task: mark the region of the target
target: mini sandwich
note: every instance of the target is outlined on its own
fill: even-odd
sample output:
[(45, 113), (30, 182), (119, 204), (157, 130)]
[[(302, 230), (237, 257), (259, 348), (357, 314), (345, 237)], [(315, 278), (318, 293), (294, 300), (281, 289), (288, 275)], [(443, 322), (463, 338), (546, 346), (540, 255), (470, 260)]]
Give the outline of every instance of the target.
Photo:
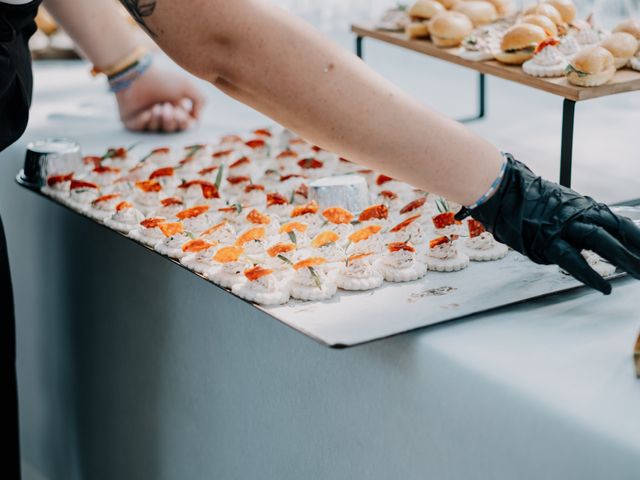
[(515, 5), (513, 0), (487, 0), (492, 3), (500, 17), (504, 17), (512, 14), (516, 9)]
[(473, 29), (473, 25), (470, 19), (465, 15), (459, 12), (447, 11), (438, 14), (431, 19), (428, 24), (429, 29), (433, 43), (439, 47), (454, 47), (459, 45), (465, 37), (469, 35)]
[(414, 20), (428, 20), (437, 14), (445, 10), (444, 6), (440, 3), (434, 0), (417, 0), (408, 10), (408, 15)]
[(506, 64), (520, 65), (531, 58), (534, 54), (537, 45), (545, 39), (547, 35), (543, 29), (536, 25), (521, 23), (511, 27), (505, 32), (500, 45), (500, 50), (495, 52), (495, 58), (499, 61)]
[(589, 87), (602, 85), (608, 82), (614, 75), (616, 71), (614, 63), (614, 57), (607, 49), (598, 46), (584, 48), (575, 56), (567, 67), (566, 71), (566, 75), (569, 82), (575, 85)]
[(554, 37), (558, 36), (558, 31), (555, 23), (548, 17), (538, 14), (529, 14), (522, 17), (518, 20), (518, 23), (525, 23), (539, 26), (546, 32), (548, 36)]
[(623, 32), (628, 33), (632, 35), (640, 42), (640, 21), (633, 19), (627, 19), (616, 26), (613, 32)]
[(453, 7), (459, 0), (436, 0), (441, 4), (442, 4), (445, 9), (452, 9)]
[(548, 3), (543, 3), (539, 4), (534, 4), (523, 11), (524, 15), (533, 14), (543, 15), (547, 17), (551, 20), (558, 26), (565, 25), (562, 17), (558, 10), (552, 5)]
[(409, 39), (424, 38), (429, 37), (429, 29), (426, 22), (411, 22), (405, 26), (405, 34)]
[(475, 27), (488, 24), (494, 22), (498, 16), (495, 6), (491, 3), (487, 1), (477, 0), (459, 1), (453, 8), (453, 10), (464, 14), (470, 19)]
[(617, 69), (623, 68), (635, 54), (638, 49), (638, 41), (632, 34), (624, 32), (615, 32), (601, 43), (601, 46), (609, 51), (614, 56), (614, 64)]
[(576, 16), (576, 8), (573, 0), (546, 0), (546, 2), (554, 7), (560, 14), (564, 22), (569, 23), (573, 21)]

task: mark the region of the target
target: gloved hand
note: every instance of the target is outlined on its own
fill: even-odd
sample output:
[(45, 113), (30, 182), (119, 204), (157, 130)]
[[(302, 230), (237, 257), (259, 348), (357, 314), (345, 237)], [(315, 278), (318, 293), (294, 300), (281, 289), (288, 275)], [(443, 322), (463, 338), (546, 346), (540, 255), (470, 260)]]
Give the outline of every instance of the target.
[(556, 264), (587, 285), (605, 294), (611, 293), (611, 285), (590, 267), (580, 252), (584, 249), (591, 250), (640, 280), (640, 229), (629, 219), (615, 215), (606, 205), (595, 202), (592, 198), (583, 196), (572, 190), (536, 176), (522, 163), (516, 160), (510, 155), (506, 155), (507, 163), (504, 176), (497, 190), (486, 202), (471, 210), (463, 208), (456, 216), (459, 220), (470, 214), (484, 225), (486, 229), (494, 235), (496, 239), (540, 264)]

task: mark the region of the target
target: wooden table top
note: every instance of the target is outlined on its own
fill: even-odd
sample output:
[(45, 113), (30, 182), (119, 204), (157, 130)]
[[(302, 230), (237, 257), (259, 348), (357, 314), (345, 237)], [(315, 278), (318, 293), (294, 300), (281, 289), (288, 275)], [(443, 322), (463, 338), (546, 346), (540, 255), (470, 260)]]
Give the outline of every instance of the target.
[(351, 31), (360, 36), (372, 38), (418, 52), (484, 73), (519, 83), (563, 97), (570, 100), (579, 101), (621, 93), (640, 90), (640, 72), (626, 68), (618, 71), (612, 80), (604, 85), (596, 87), (581, 87), (570, 84), (564, 77), (556, 78), (538, 78), (525, 74), (520, 66), (508, 66), (494, 60), (478, 62), (464, 59), (457, 55), (458, 48), (438, 48), (430, 40), (408, 39), (403, 32), (393, 32), (377, 30), (370, 24), (352, 24)]

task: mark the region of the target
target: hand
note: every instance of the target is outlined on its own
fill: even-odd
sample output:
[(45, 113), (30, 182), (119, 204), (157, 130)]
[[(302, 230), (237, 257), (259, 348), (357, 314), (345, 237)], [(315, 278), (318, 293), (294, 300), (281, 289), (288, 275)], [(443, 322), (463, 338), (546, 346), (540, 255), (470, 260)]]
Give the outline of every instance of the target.
[(613, 214), (608, 207), (574, 191), (536, 176), (522, 163), (507, 154), (507, 163), (504, 178), (493, 196), (469, 213), (476, 219), (483, 223), (487, 230), (493, 233), (496, 239), (506, 244), (540, 264), (556, 264), (587, 285), (608, 295), (612, 286), (591, 268), (581, 254), (582, 249), (591, 250), (640, 280), (640, 231), (631, 220)]
[(204, 103), (204, 97), (189, 79), (180, 73), (160, 68), (155, 63), (127, 88), (115, 94), (117, 101), (121, 120), (127, 129), (135, 131), (175, 132), (187, 129), (198, 119)]

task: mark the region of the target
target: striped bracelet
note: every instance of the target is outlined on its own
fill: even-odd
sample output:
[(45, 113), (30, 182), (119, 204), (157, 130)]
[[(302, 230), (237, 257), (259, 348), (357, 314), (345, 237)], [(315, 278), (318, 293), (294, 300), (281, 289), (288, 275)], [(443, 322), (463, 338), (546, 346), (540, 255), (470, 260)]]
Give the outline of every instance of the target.
[(503, 158), (503, 162), (499, 173), (496, 179), (492, 183), (487, 191), (475, 202), (472, 205), (464, 206), (461, 209), (455, 216), (456, 220), (461, 220), (471, 215), (471, 211), (486, 202), (495, 192), (498, 188), (502, 181), (506, 170), (507, 162), (506, 156), (504, 152), (500, 152)]
[(141, 57), (134, 63), (125, 69), (113, 75), (107, 77), (108, 79), (109, 87), (111, 92), (116, 93), (121, 91), (127, 88), (145, 72), (150, 66), (152, 62), (152, 55), (148, 53)]

